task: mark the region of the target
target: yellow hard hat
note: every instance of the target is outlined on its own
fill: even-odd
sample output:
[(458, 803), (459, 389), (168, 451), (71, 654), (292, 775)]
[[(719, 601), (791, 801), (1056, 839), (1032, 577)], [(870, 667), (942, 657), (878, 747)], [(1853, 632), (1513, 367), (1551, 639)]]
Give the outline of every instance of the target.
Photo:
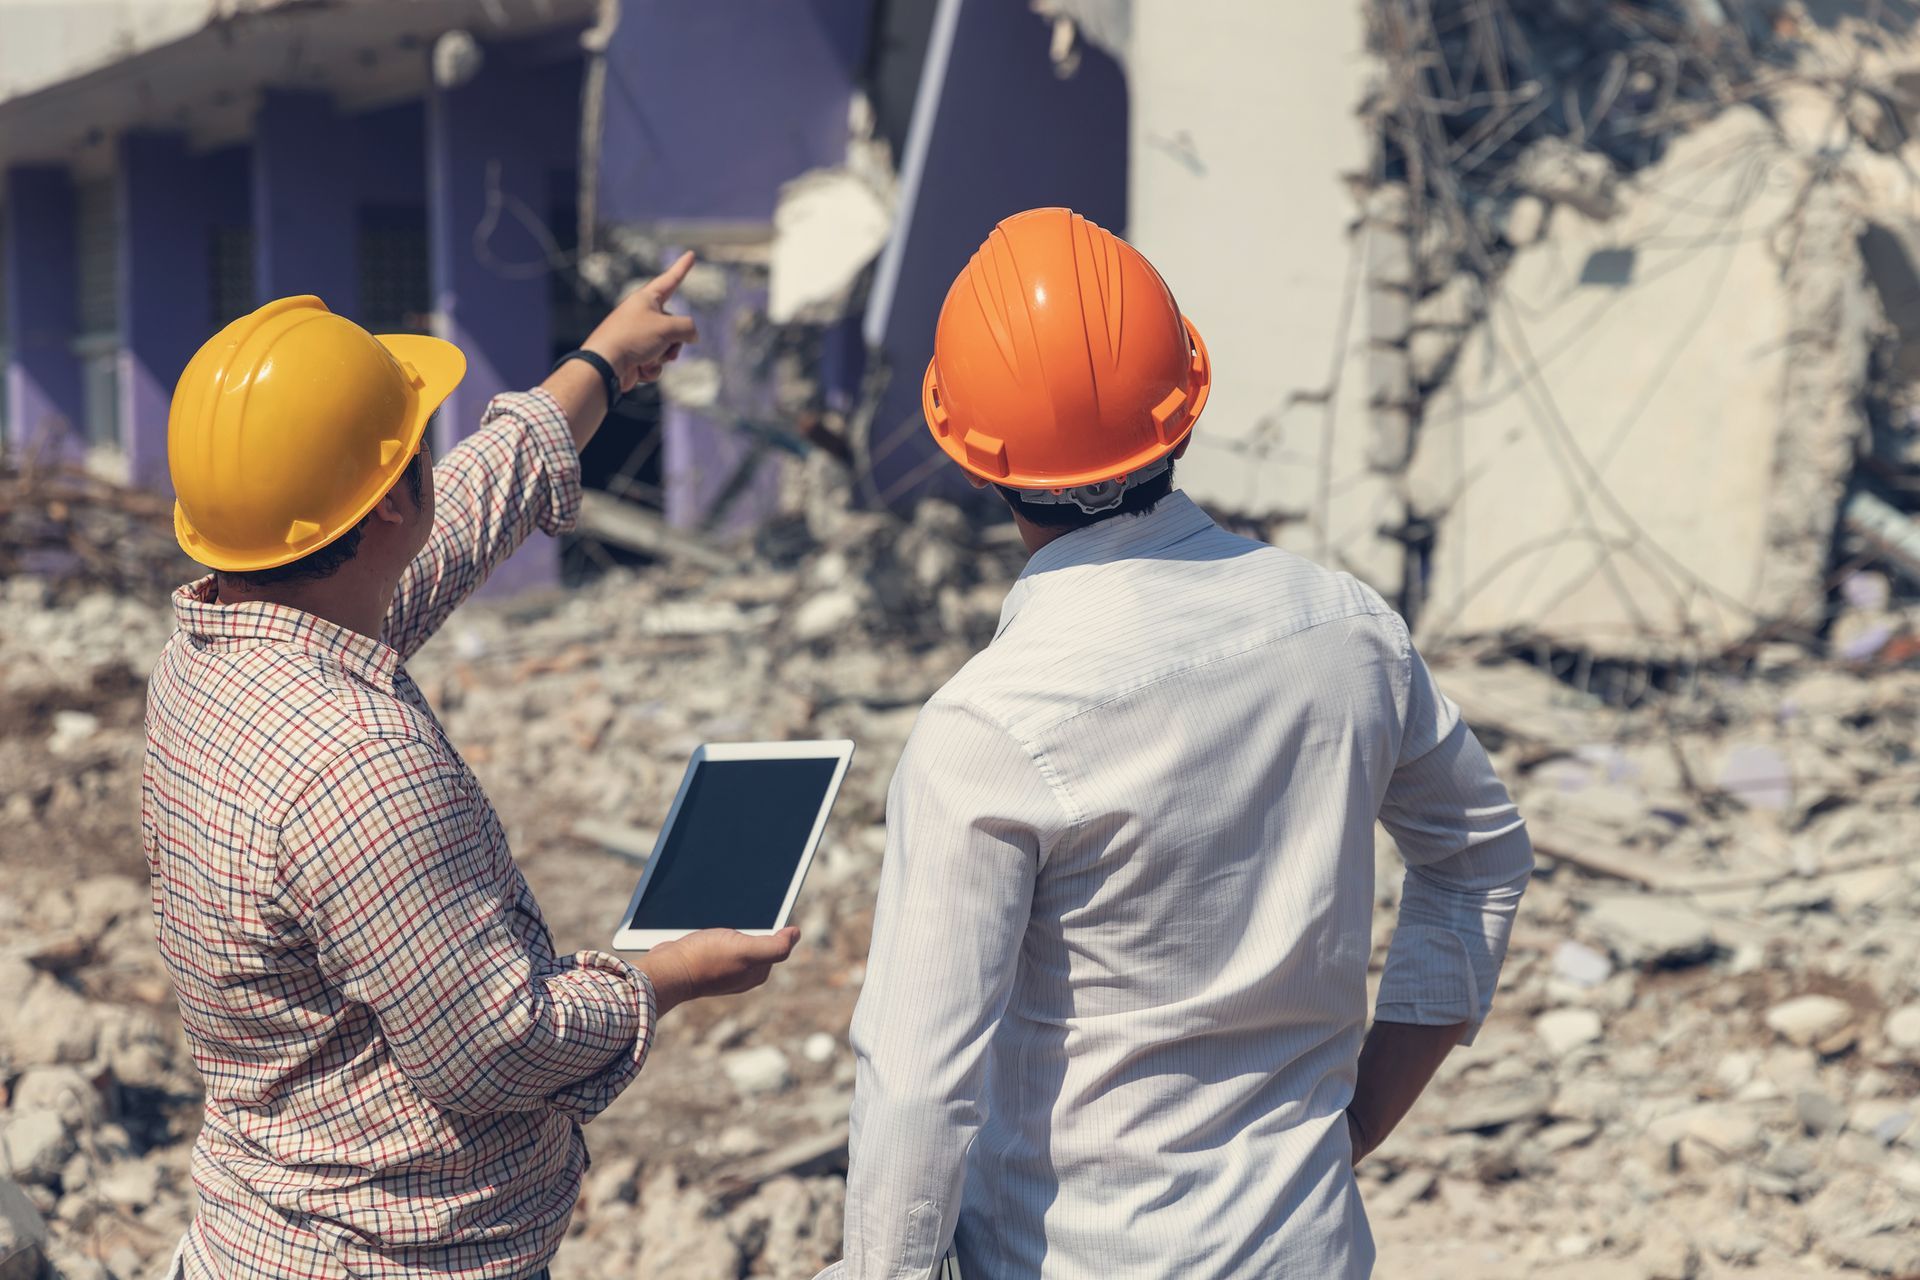
[(168, 460), (175, 493), (175, 535), (190, 558), (221, 571), (257, 571), (285, 564), (328, 544), (355, 526), (402, 475), (418, 448), (431, 414), (463, 378), (467, 360), (457, 347), (436, 337), (374, 334), (329, 311), (317, 296), (280, 298), (229, 324), (202, 346), (183, 371), (172, 399), (168, 427)]

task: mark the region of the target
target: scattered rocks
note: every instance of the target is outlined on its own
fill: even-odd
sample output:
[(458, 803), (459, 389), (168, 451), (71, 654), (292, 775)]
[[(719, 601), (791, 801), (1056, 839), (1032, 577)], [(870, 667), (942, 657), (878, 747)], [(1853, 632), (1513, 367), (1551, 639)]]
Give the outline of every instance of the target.
[(1920, 1059), (1920, 1003), (1906, 1005), (1894, 1010), (1887, 1015), (1884, 1025), (1884, 1036), (1889, 1047)]
[(36, 1111), (14, 1111), (0, 1127), (0, 1158), (4, 1159), (4, 1174), (20, 1182), (31, 1185), (49, 1185), (57, 1182), (63, 1166), (75, 1149), (75, 1141), (68, 1127), (56, 1112)]
[(0, 1177), (0, 1280), (38, 1280), (48, 1238), (47, 1225), (20, 1185)]
[(1562, 980), (1584, 989), (1594, 988), (1605, 982), (1613, 973), (1613, 964), (1605, 953), (1570, 939), (1561, 942), (1553, 954), (1554, 973)]
[(1542, 1014), (1534, 1020), (1534, 1030), (1550, 1051), (1557, 1057), (1600, 1039), (1604, 1025), (1599, 1014), (1591, 1009), (1571, 1008), (1553, 1010)]
[(1447, 1105), (1445, 1119), (1446, 1128), (1452, 1132), (1495, 1130), (1511, 1124), (1539, 1119), (1546, 1114), (1553, 1100), (1553, 1082), (1536, 1075), (1529, 1075), (1511, 1079), (1485, 1082), (1454, 1095)]
[(1587, 927), (1604, 941), (1620, 962), (1641, 967), (1668, 966), (1694, 962), (1712, 955), (1716, 945), (1711, 920), (1695, 907), (1665, 898), (1643, 895), (1612, 895), (1595, 900), (1586, 916)]
[(1846, 1002), (1828, 995), (1810, 994), (1792, 998), (1770, 1007), (1765, 1016), (1766, 1025), (1784, 1039), (1796, 1045), (1811, 1046), (1826, 1042), (1849, 1025), (1853, 1017), (1853, 1010)]
[(723, 1055), (719, 1062), (727, 1078), (742, 1095), (749, 1096), (782, 1092), (791, 1086), (793, 1079), (785, 1053), (775, 1046), (758, 1046), (733, 1051)]

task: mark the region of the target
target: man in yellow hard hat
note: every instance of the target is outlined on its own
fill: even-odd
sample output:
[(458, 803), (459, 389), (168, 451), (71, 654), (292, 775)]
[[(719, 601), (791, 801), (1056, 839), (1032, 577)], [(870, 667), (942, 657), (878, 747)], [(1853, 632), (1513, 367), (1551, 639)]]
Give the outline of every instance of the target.
[(207, 1095), (192, 1166), (201, 1208), (177, 1253), (172, 1274), (194, 1280), (346, 1280), (350, 1277), (542, 1277), (566, 1229), (587, 1159), (579, 1127), (607, 1106), (641, 1069), (659, 1016), (685, 1000), (753, 988), (792, 950), (798, 932), (758, 939), (716, 929), (652, 951), (638, 967), (594, 950), (558, 956), (493, 809), (402, 665), (532, 529), (569, 528), (580, 501), (579, 453), (621, 393), (657, 376), (696, 329), (665, 306), (691, 265), (690, 254), (625, 301), (535, 390), (494, 399), (479, 430), (431, 467), (424, 438), (429, 417), (465, 372), (460, 351), (432, 337), (370, 334), (309, 296), (274, 301), (218, 332), (186, 366), (172, 404), (168, 440), (179, 542), (214, 573), (176, 592), (177, 629), (150, 678), (142, 816), (159, 942)]
[[(1487, 1013), (1532, 855), (1523, 826), (1480, 746), (1432, 681), (1399, 616), (1362, 583), (1223, 530), (1171, 484), (1211, 385), (1209, 353), (1150, 263), (1122, 240), (1062, 208), (1003, 221), (956, 279), (941, 313), (922, 403), (935, 442), (974, 482), (1004, 495), (1031, 560), (1007, 599), (996, 639), (924, 707), (892, 781), (872, 950), (852, 1031), (858, 1060), (845, 1231), (845, 1280), (965, 1274), (1003, 1280), (1351, 1278), (1369, 1275), (1374, 1255), (1351, 1166), (1400, 1121), (1453, 1044), (1468, 1042)], [(1399, 923), (1367, 1029), (1376, 819), (1389, 827), (1407, 863)]]

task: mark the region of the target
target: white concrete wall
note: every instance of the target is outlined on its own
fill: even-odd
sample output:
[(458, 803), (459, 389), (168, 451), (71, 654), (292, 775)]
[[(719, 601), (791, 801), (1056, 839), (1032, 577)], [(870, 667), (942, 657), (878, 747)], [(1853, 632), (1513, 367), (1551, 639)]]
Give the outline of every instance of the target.
[(1365, 308), (1350, 269), (1361, 242), (1350, 230), (1360, 212), (1346, 178), (1366, 170), (1369, 149), (1356, 111), (1371, 71), (1360, 0), (1214, 0), (1201, 7), (1184, 0), (1136, 0), (1128, 62), (1131, 95), (1129, 239), (1155, 262), (1209, 345), (1216, 373), (1212, 397), (1182, 470), (1182, 485), (1199, 499), (1251, 514), (1297, 513), (1305, 519), (1281, 539), (1285, 545), (1362, 574), (1389, 591), (1398, 588), (1400, 550), (1374, 536), (1376, 526), (1399, 522), (1390, 485), (1366, 470), (1367, 413), (1359, 353), (1365, 342)]
[[(0, 0), (0, 102), (70, 79), (126, 57), (185, 36), (205, 25), (219, 10), (240, 7), (220, 0)], [(285, 0), (248, 0), (246, 9), (269, 9)]]
[[(1490, 319), (1471, 337), (1449, 383), (1431, 399), (1410, 475), (1413, 503), (1440, 522), (1422, 631), (1429, 637), (1522, 631), (1612, 654), (1722, 647), (1747, 633), (1768, 566), (1767, 523), (1779, 433), (1814, 425), (1781, 421), (1792, 328), (1778, 254), (1779, 233), (1804, 183), (1804, 172), (1756, 111), (1738, 107), (1676, 140), (1663, 160), (1622, 187), (1622, 212), (1609, 222), (1593, 222), (1568, 207), (1555, 211), (1545, 239), (1515, 255)], [(1624, 287), (1585, 281), (1582, 269), (1596, 250), (1631, 251), (1632, 275)]]

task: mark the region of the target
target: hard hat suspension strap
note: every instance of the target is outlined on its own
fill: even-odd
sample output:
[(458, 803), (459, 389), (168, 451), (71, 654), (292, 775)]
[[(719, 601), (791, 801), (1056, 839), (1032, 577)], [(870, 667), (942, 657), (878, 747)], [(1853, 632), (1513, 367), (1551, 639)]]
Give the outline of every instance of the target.
[(1163, 474), (1171, 465), (1171, 456), (1160, 459), (1130, 474), (1099, 482), (1057, 490), (1045, 489), (1039, 490), (1017, 489), (1021, 500), (1039, 505), (1071, 505), (1090, 515), (1099, 514), (1115, 509), (1123, 502), (1126, 492)]

